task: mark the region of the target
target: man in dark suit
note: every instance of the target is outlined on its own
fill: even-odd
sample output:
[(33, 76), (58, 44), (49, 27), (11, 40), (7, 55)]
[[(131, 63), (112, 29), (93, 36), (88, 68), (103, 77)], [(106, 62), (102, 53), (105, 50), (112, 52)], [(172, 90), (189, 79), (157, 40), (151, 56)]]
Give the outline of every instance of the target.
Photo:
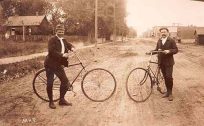
[(159, 30), (161, 34), (161, 38), (159, 39), (157, 43), (156, 48), (154, 51), (158, 51), (159, 50), (163, 51), (163, 53), (159, 53), (158, 56), (158, 62), (160, 67), (165, 80), (165, 83), (167, 91), (163, 97), (164, 98), (168, 97), (168, 100), (171, 101), (173, 100), (172, 92), (173, 84), (173, 79), (172, 75), (173, 71), (173, 65), (175, 64), (173, 56), (175, 54), (179, 51), (178, 50), (175, 40), (174, 40), (170, 37), (169, 36), (169, 31), (168, 29), (164, 27)]
[(57, 25), (56, 30), (56, 35), (51, 38), (48, 43), (48, 54), (46, 57), (44, 64), (46, 70), (47, 82), (47, 92), (49, 100), (49, 107), (53, 109), (57, 108), (56, 107), (54, 104), (53, 99), (53, 93), (52, 91), (54, 78), (54, 74), (59, 78), (61, 82), (60, 89), (60, 96), (59, 105), (71, 106), (72, 104), (68, 102), (64, 99), (64, 97), (66, 93), (69, 89), (70, 87), (70, 83), (67, 77), (63, 68), (63, 66), (68, 67), (68, 50), (74, 50), (74, 46), (70, 43), (69, 43), (63, 38), (64, 32), (64, 26), (60, 24), (61, 25)]

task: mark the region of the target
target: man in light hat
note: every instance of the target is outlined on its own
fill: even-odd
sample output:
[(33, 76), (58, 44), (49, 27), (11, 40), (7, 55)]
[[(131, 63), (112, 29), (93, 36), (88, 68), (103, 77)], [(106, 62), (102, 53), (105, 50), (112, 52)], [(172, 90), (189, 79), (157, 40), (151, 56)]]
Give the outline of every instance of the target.
[(46, 70), (47, 82), (47, 92), (49, 100), (49, 107), (52, 109), (56, 109), (56, 107), (53, 101), (53, 90), (52, 92), (54, 78), (54, 74), (59, 78), (61, 82), (60, 89), (60, 96), (59, 105), (66, 106), (72, 106), (72, 103), (67, 102), (64, 97), (66, 93), (69, 89), (70, 87), (70, 83), (67, 77), (63, 68), (63, 66), (68, 67), (68, 50), (74, 51), (74, 46), (70, 43), (69, 43), (63, 38), (65, 29), (63, 25), (60, 24), (56, 26), (56, 35), (51, 38), (48, 43), (48, 54), (46, 57), (44, 64)]

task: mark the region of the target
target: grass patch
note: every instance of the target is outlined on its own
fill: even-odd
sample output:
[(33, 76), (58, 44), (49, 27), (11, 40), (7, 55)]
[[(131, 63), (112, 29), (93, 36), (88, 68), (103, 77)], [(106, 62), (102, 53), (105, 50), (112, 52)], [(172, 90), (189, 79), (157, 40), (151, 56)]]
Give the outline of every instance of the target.
[(22, 77), (26, 75), (32, 73), (30, 72), (38, 70), (44, 67), (44, 61), (45, 57), (38, 57), (40, 58), (36, 58), (34, 59), (28, 60), (21, 62), (9, 64), (4, 65), (0, 65), (0, 82), (6, 81)]
[(39, 53), (42, 52), (47, 51), (47, 42), (19, 42), (5, 41), (1, 41), (0, 44), (0, 58), (2, 58), (14, 56), (18, 56), (27, 55), (35, 53)]
[(125, 53), (120, 56), (125, 57), (137, 56), (139, 54), (131, 52), (127, 52)]
[(139, 55), (138, 54), (134, 52), (127, 52), (122, 54), (119, 56), (124, 58), (127, 57), (131, 57)]

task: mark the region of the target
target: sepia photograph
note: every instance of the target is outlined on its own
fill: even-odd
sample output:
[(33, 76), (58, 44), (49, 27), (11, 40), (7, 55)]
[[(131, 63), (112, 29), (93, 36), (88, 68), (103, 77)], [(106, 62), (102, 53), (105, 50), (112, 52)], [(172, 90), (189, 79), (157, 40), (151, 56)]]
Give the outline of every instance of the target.
[(0, 126), (204, 126), (204, 12), (204, 0), (0, 0)]

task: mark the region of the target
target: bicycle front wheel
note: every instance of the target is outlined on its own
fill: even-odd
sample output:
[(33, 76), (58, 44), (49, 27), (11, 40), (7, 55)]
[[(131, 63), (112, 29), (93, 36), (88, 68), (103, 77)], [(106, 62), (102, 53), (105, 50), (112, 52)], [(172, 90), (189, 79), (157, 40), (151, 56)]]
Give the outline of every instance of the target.
[[(33, 89), (35, 94), (41, 99), (45, 101), (49, 102), (49, 98), (48, 97), (46, 87), (47, 89), (47, 81), (46, 72), (44, 68), (40, 70), (35, 74), (33, 81)], [(60, 82), (59, 78), (55, 75), (54, 74), (53, 85), (53, 101), (55, 102), (59, 100), (59, 92)]]
[(84, 75), (81, 85), (82, 91), (87, 98), (95, 102), (102, 102), (110, 98), (114, 93), (116, 89), (116, 80), (112, 73), (107, 70), (101, 68), (97, 68), (89, 71)]
[(126, 81), (126, 90), (128, 95), (133, 101), (138, 102), (143, 102), (147, 100), (150, 96), (152, 92), (152, 81), (151, 77), (149, 73), (146, 69), (140, 68), (136, 68), (132, 70), (129, 74)]

